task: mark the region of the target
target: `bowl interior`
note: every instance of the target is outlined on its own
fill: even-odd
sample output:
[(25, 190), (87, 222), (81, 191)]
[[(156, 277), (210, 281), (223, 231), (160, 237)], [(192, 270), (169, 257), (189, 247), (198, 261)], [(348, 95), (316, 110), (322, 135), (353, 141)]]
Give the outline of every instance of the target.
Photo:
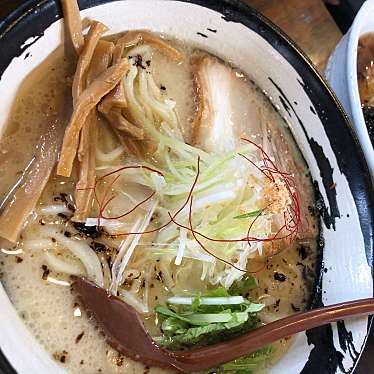
[(352, 115), (352, 121), (364, 152), (373, 178), (374, 178), (374, 148), (370, 139), (361, 107), (361, 101), (358, 87), (357, 68), (357, 58), (358, 44), (360, 37), (367, 33), (374, 32), (374, 0), (368, 0), (362, 7), (355, 20), (349, 33), (348, 49), (347, 56), (348, 91), (350, 102), (350, 108)]
[[(308, 60), (265, 19), (238, 1), (190, 1), (134, 0), (109, 2), (109, 1), (84, 1), (82, 16), (99, 20), (109, 26), (111, 34), (130, 29), (147, 29), (167, 34), (194, 44), (198, 47), (207, 50), (240, 68), (263, 90), (288, 123), (291, 131), (309, 166), (312, 178), (320, 194), (320, 198), (326, 209), (321, 225), (324, 240), (323, 265), (326, 270), (321, 272), (320, 281), (315, 297), (315, 306), (372, 296), (373, 286), (371, 273), (372, 235), (372, 212), (370, 207), (371, 191), (368, 182), (367, 171), (340, 106)], [(0, 113), (0, 131), (3, 127), (19, 86), (26, 75), (54, 50), (61, 42), (62, 22), (56, 19), (61, 16), (53, 1), (47, 1), (40, 5), (31, 1), (36, 10), (10, 28), (6, 37), (0, 40), (0, 47), (11, 63), (4, 67), (0, 82), (0, 94), (3, 104)], [(340, 362), (345, 368), (352, 368), (356, 362), (367, 335), (367, 318), (361, 318), (339, 325), (329, 325), (316, 332), (301, 333), (296, 338), (291, 349), (270, 372), (277, 373), (316, 373), (322, 366), (326, 373), (336, 373)], [(0, 347), (19, 374), (30, 373), (59, 372), (57, 367), (25, 329), (11, 305), (4, 291), (0, 288), (0, 309), (4, 311), (4, 318), (0, 318)], [(352, 345), (358, 354), (351, 355), (347, 349), (347, 340), (344, 336), (344, 331), (352, 334)], [(19, 53), (17, 54), (9, 48), (11, 40), (17, 40)], [(337, 358), (336, 364), (330, 364), (333, 358)], [(94, 4), (102, 4), (90, 8)]]

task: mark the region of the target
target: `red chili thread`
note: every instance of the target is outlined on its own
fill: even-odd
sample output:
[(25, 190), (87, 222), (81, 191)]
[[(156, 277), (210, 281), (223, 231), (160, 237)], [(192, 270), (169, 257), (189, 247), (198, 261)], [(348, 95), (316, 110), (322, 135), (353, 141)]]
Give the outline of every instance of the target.
[(99, 181), (102, 179), (104, 179), (109, 176), (115, 174), (124, 170), (135, 169), (145, 169), (156, 173), (160, 175), (160, 176), (164, 176), (162, 172), (156, 169), (143, 165), (137, 165), (133, 166), (125, 166), (115, 170), (100, 177), (97, 181)]
[[(250, 271), (247, 269), (245, 270), (240, 268), (228, 261), (219, 257), (206, 248), (203, 244), (197, 237), (197, 235), (203, 236), (193, 229), (192, 220), (192, 196), (190, 202), (189, 217), (189, 227), (186, 226), (179, 223), (172, 217), (170, 213), (169, 214), (170, 219), (174, 222), (173, 223), (177, 225), (178, 227), (186, 229), (191, 232), (194, 238), (203, 250), (213, 257), (222, 262), (242, 272), (247, 273), (251, 273), (253, 274), (263, 270), (266, 265), (266, 260), (265, 263), (259, 269), (254, 271)], [(221, 242), (225, 242), (227, 241), (217, 239), (213, 241)]]
[[(112, 217), (107, 217), (103, 215), (102, 216), (103, 219), (112, 220), (114, 220), (122, 218), (132, 213), (133, 212), (142, 205), (147, 202), (154, 196), (156, 192), (153, 192), (152, 194), (142, 201), (135, 205), (135, 206), (125, 213), (122, 214), (118, 216)], [(114, 196), (113, 197), (114, 199)], [(104, 209), (105, 211), (105, 208)]]
[(199, 177), (200, 175), (200, 160), (201, 162), (200, 156), (198, 156), (197, 163), (197, 171), (196, 176), (192, 185), (189, 193), (185, 202), (182, 206), (172, 217), (170, 213), (169, 212), (170, 219), (168, 222), (161, 226), (155, 229), (145, 231), (141, 232), (136, 232), (120, 233), (113, 235), (117, 237), (119, 236), (140, 235), (153, 233), (158, 231), (168, 226), (179, 214), (188, 204), (191, 198)]
[(113, 187), (113, 186), (118, 179), (119, 179), (120, 175), (117, 175), (117, 176), (113, 178), (113, 180), (109, 183), (107, 188), (101, 201), (99, 205), (99, 215), (97, 218), (98, 222), (97, 226), (100, 226), (100, 219), (103, 218), (103, 213), (108, 204), (114, 199), (114, 196), (113, 196), (106, 202), (105, 203), (106, 198), (110, 192)]
[[(186, 229), (191, 232), (194, 238), (201, 247), (208, 253), (219, 260), (243, 272), (248, 271), (239, 268), (227, 261), (216, 256), (208, 250), (196, 236), (200, 236), (209, 241), (225, 243), (243, 242), (246, 241), (249, 245), (253, 242), (272, 242), (276, 240), (283, 240), (289, 238), (292, 240), (292, 236), (296, 234), (301, 221), (300, 212), (300, 207), (296, 189), (289, 173), (283, 172), (279, 170), (266, 152), (257, 144), (247, 139), (243, 138), (241, 139), (253, 145), (260, 150), (263, 158), (264, 168), (258, 167), (254, 162), (244, 155), (239, 154), (253, 165), (271, 181), (275, 183), (275, 178), (273, 174), (278, 174), (282, 178), (289, 193), (292, 201), (295, 207), (289, 206), (284, 214), (285, 223), (272, 238), (262, 238), (250, 237), (249, 234), (254, 224), (262, 213), (258, 214), (254, 220), (250, 224), (246, 237), (238, 239), (219, 239), (211, 238), (193, 229), (192, 222), (192, 196), (200, 174), (200, 156), (198, 157), (197, 168), (197, 173), (186, 200), (180, 209), (173, 215), (169, 212), (170, 220), (162, 226), (155, 229), (141, 232), (132, 232), (116, 234), (115, 236), (122, 236), (143, 234), (154, 233), (166, 227), (172, 222), (178, 226)], [(105, 175), (98, 179), (95, 185), (95, 189), (99, 182), (109, 176), (127, 169), (144, 168), (163, 176), (161, 172), (150, 167), (144, 166), (128, 166), (116, 170)], [(190, 201), (189, 217), (190, 227), (178, 223), (175, 219), (182, 210), (187, 206)], [(154, 193), (146, 199), (127, 212), (123, 215), (116, 217), (106, 217), (106, 219), (118, 219), (130, 213), (154, 196)], [(104, 204), (101, 204), (100, 212), (101, 216), (103, 211), (108, 204), (114, 197)], [(281, 237), (277, 237), (285, 228), (290, 232), (286, 235)], [(118, 179), (119, 175), (112, 183), (113, 184)], [(258, 272), (258, 269), (252, 273)]]
[(289, 237), (291, 241), (293, 235), (297, 235), (301, 222), (301, 218), (300, 205), (295, 185), (290, 173), (280, 171), (270, 157), (265, 151), (262, 147), (250, 140), (245, 138), (240, 139), (254, 146), (261, 152), (264, 164), (264, 168), (259, 167), (251, 160), (247, 156), (239, 154), (247, 160), (273, 182), (275, 182), (275, 178), (273, 174), (277, 174), (280, 175), (291, 198), (293, 206), (291, 205), (287, 208), (284, 214), (285, 224), (275, 235), (272, 239), (277, 239), (277, 237), (284, 228), (291, 233), (282, 238), (284, 239)]
[(108, 177), (115, 174), (125, 170), (134, 169), (145, 169), (163, 176), (162, 172), (154, 168), (142, 165), (136, 165), (132, 166), (128, 166), (122, 167), (104, 175), (97, 179), (93, 187), (81, 188), (77, 188), (77, 191), (94, 190), (94, 198), (99, 208), (99, 214), (97, 218), (98, 222), (97, 226), (100, 226), (100, 219), (117, 219), (122, 218), (127, 215), (131, 213), (135, 210), (140, 206), (145, 203), (153, 197), (155, 193), (143, 201), (138, 204), (133, 208), (129, 211), (117, 217), (104, 217), (103, 213), (108, 205), (113, 200), (115, 196), (113, 196), (105, 202), (106, 197), (113, 186), (120, 176), (120, 175), (116, 176), (113, 180), (109, 185), (102, 199), (99, 198), (97, 191), (98, 185)]
[(192, 194), (190, 199), (189, 216), (189, 224), (193, 237), (203, 250), (213, 257), (222, 262), (232, 267), (241, 272), (247, 273), (247, 270), (242, 269), (237, 266), (234, 264), (224, 259), (217, 256), (205, 247), (202, 242), (198, 239), (194, 232), (192, 220), (192, 209), (193, 197)]

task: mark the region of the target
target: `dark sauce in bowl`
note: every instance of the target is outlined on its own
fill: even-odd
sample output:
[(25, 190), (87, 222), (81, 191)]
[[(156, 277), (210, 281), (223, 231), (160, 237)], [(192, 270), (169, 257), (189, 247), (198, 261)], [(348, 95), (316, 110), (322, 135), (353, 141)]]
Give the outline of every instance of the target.
[(374, 33), (369, 33), (362, 36), (359, 41), (358, 46), (357, 73), (359, 90), (363, 113), (371, 142), (374, 146)]

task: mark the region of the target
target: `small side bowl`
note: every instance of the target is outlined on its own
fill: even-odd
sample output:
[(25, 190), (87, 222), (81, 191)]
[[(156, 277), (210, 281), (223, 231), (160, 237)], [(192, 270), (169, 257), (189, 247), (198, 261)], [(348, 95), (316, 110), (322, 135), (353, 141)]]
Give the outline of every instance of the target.
[(361, 8), (355, 19), (353, 24), (347, 34), (343, 37), (330, 57), (326, 70), (326, 76), (331, 85), (341, 102), (350, 118), (365, 155), (368, 164), (372, 179), (374, 182), (374, 149), (370, 139), (362, 111), (358, 86), (357, 71), (357, 59), (358, 43), (361, 36), (370, 32), (374, 32), (374, 0), (367, 0)]

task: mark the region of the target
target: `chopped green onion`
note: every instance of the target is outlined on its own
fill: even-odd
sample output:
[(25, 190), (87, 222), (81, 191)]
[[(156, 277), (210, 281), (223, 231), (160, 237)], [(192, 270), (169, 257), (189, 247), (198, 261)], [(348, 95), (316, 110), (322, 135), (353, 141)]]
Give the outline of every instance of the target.
[(240, 215), (234, 217), (234, 219), (247, 219), (245, 218), (255, 217), (260, 214), (263, 210), (261, 209), (254, 211)]

